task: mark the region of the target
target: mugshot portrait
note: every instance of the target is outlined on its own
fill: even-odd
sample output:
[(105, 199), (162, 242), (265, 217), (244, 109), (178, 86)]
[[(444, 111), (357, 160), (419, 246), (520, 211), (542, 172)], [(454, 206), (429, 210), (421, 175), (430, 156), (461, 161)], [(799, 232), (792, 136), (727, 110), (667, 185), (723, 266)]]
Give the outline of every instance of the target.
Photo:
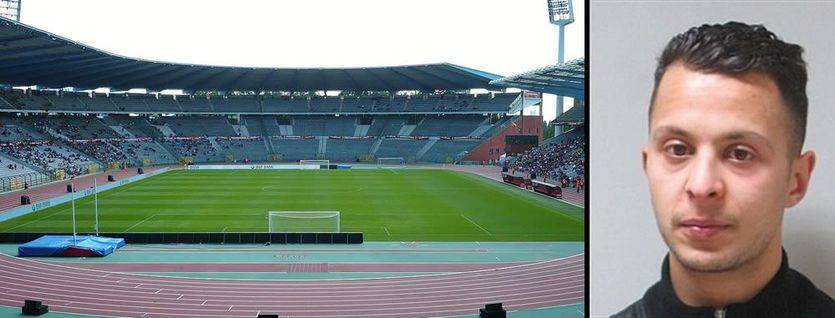
[[(795, 157), (808, 151), (815, 152), (814, 168), (807, 191), (783, 213), (772, 215), (782, 223), (781, 245), (787, 253), (789, 266), (806, 276), (817, 288), (831, 296), (835, 294), (835, 193), (835, 144), (832, 128), (835, 118), (835, 63), (831, 57), (835, 46), (826, 34), (835, 34), (835, 23), (828, 18), (835, 12), (835, 3), (811, 2), (752, 3), (716, 2), (640, 2), (592, 1), (592, 19), (590, 25), (590, 98), (595, 106), (590, 112), (590, 178), (595, 184), (590, 189), (590, 317), (607, 317), (620, 311), (642, 297), (647, 290), (661, 278), (662, 262), (676, 243), (663, 233), (668, 220), (661, 217), (665, 208), (659, 198), (659, 182), (673, 177), (673, 173), (659, 177), (658, 169), (643, 168), (642, 150), (651, 145), (649, 107), (655, 85), (655, 71), (665, 46), (675, 36), (696, 26), (736, 21), (765, 27), (783, 41), (801, 46), (808, 76), (806, 91), (808, 107), (805, 141)], [(716, 112), (691, 118), (691, 130), (700, 130), (697, 120), (706, 120), (703, 130), (720, 130), (717, 122), (726, 121), (732, 124), (736, 117), (721, 118), (715, 115), (725, 110), (692, 103), (697, 107)], [(760, 184), (721, 180), (725, 186), (739, 192), (741, 187), (761, 200), (771, 200), (779, 192), (769, 188), (757, 188)], [(760, 201), (744, 201), (735, 196), (727, 199), (740, 206), (737, 213), (758, 213)], [(736, 235), (749, 226), (742, 221), (729, 221), (733, 232), (727, 240), (754, 240), (754, 236)], [(745, 148), (732, 150), (730, 160), (735, 162), (746, 159), (749, 152)], [(719, 98), (733, 89), (733, 82), (726, 86), (711, 87), (716, 93), (707, 97)], [(699, 263), (692, 257), (690, 266), (703, 266), (703, 270), (720, 270), (714, 263)], [(673, 146), (669, 148), (673, 155), (686, 156), (692, 148)], [(780, 139), (776, 131), (767, 129), (768, 135), (788, 144), (789, 137)], [(755, 245), (742, 242), (740, 250), (745, 251)], [(694, 254), (680, 251), (685, 261)], [(720, 177), (702, 175), (703, 180)], [(714, 220), (730, 220), (718, 215)], [(698, 185), (688, 190), (697, 192)]]

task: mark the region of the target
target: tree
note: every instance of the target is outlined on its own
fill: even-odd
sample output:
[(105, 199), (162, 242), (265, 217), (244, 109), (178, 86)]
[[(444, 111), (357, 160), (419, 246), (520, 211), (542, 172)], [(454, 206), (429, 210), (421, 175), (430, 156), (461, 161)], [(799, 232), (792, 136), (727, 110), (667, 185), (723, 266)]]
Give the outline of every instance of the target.
[(554, 135), (556, 123), (553, 120), (549, 122), (545, 121), (544, 120), (542, 129), (543, 133), (543, 138), (546, 139)]

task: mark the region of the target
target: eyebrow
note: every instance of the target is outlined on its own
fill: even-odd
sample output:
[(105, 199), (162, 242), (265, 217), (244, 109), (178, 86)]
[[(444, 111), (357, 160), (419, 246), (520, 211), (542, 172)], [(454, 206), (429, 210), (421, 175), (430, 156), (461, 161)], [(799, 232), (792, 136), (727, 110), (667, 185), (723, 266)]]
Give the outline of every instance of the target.
[[(738, 130), (726, 133), (720, 136), (720, 140), (735, 140), (752, 139), (757, 140), (767, 146), (770, 150), (774, 151), (775, 150), (769, 139), (758, 133), (747, 130)], [(651, 139), (655, 140), (664, 135), (674, 135), (681, 136), (685, 138), (692, 139), (692, 134), (680, 128), (672, 126), (661, 126), (654, 129), (651, 135)]]

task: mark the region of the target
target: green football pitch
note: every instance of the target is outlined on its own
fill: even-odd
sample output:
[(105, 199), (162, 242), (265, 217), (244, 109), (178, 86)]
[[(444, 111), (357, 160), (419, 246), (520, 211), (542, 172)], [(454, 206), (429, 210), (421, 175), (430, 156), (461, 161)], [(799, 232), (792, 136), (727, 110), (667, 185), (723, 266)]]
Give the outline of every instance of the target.
[[(268, 170), (176, 170), (100, 193), (98, 205), (100, 232), (266, 232), (268, 228), (267, 211), (340, 211), (342, 232), (364, 232), (367, 241), (582, 241), (584, 237), (584, 222), (583, 209), (472, 174), (436, 169), (358, 169), (339, 171)], [(72, 232), (72, 216), (70, 202), (0, 223), (0, 232)], [(76, 201), (76, 223), (78, 232), (93, 232), (94, 208), (92, 196)]]

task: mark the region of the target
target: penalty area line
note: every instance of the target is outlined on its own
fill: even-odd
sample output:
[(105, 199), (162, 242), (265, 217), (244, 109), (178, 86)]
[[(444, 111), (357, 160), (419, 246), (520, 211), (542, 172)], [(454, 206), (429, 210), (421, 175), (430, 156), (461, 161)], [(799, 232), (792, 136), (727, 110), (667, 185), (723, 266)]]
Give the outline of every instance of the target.
[(123, 233), (127, 232), (133, 228), (158, 215), (156, 214), (152, 214), (152, 215), (133, 225), (122, 232)]
[(492, 233), (487, 230), (483, 227), (466, 216), (462, 214), (459, 215), (462, 217), (489, 235), (492, 236)]

